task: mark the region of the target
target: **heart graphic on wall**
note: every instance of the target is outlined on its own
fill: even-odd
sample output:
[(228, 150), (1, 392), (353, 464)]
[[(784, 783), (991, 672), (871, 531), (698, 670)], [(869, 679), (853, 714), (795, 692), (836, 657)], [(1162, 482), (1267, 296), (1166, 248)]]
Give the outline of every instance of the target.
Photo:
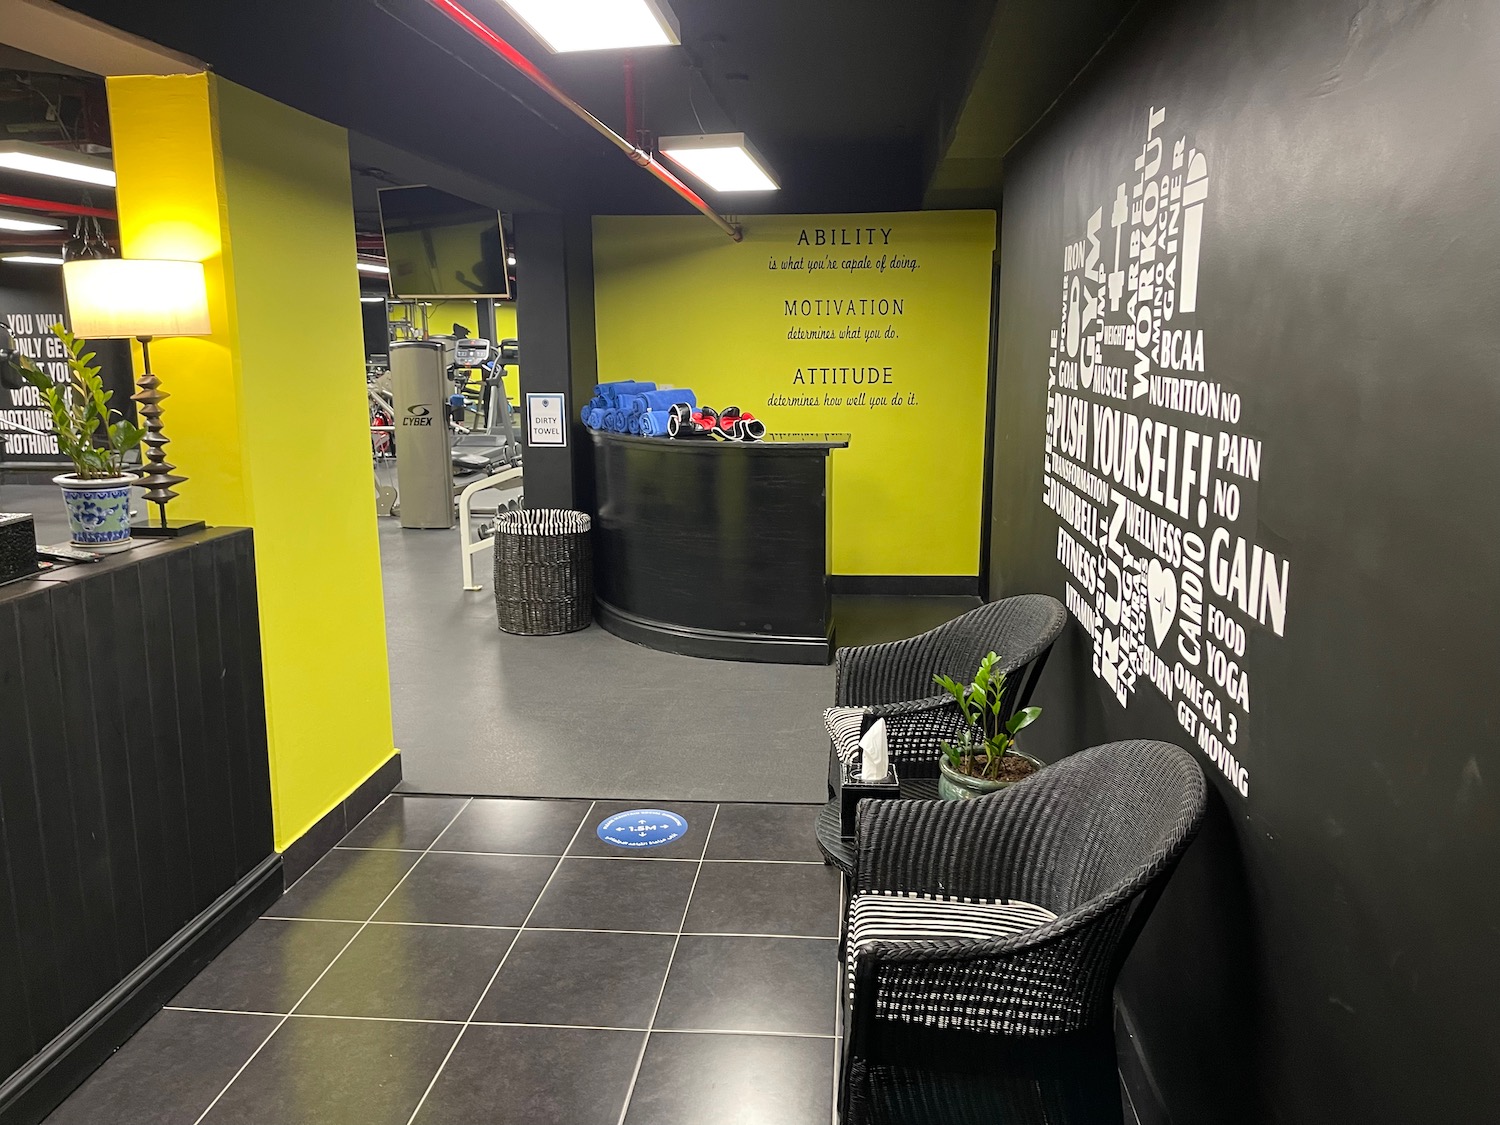
[(1160, 648), (1175, 621), (1178, 605), (1178, 587), (1175, 571), (1161, 565), (1157, 559), (1151, 559), (1147, 576), (1151, 619), (1156, 646)]

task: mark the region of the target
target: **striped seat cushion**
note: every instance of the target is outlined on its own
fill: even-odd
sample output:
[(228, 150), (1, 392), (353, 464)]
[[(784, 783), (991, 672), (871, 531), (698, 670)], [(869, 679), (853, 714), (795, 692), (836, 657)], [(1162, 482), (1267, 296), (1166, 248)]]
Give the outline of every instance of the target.
[(859, 764), (861, 754), (859, 744), (862, 734), (876, 718), (885, 718), (890, 760), (898, 769), (904, 763), (914, 761), (932, 762), (938, 758), (940, 741), (957, 741), (965, 725), (956, 704), (947, 699), (934, 698), (872, 707), (835, 707), (824, 710), (825, 723), (836, 754), (845, 767), (852, 770)]
[(1018, 900), (982, 901), (910, 893), (883, 892), (857, 894), (849, 908), (847, 945), (848, 993), (852, 998), (857, 961), (862, 949), (874, 942), (926, 942), (944, 940), (984, 940), (1011, 937), (1055, 921), (1058, 916), (1046, 908)]

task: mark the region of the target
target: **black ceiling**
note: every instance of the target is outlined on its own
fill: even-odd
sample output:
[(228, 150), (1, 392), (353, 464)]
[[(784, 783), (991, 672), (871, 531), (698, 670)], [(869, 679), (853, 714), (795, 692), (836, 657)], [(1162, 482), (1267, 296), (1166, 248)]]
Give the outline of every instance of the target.
[[(734, 129), (745, 130), (777, 170), (784, 189), (774, 195), (718, 198), (723, 211), (825, 211), (918, 208), (945, 137), (987, 49), (985, 33), (1002, 11), (1024, 8), (1044, 21), (1052, 0), (672, 0), (684, 46), (635, 52), (641, 126), (656, 134)], [(673, 195), (439, 14), (426, 0), (260, 0), (254, 3), (204, 3), (200, 0), (65, 0), (72, 9), (205, 61), (225, 77), (333, 122), (508, 189), (541, 206), (594, 213), (685, 211)], [(622, 53), (551, 56), (493, 0), (469, 0), (469, 6), (607, 123), (623, 131)], [(1051, 34), (1070, 48), (1053, 72), (1034, 57), (1024, 103), (1046, 105), (1100, 41), (1099, 19), (1072, 33), (1069, 19)], [(1121, 0), (1073, 0), (1066, 8), (1092, 7), (1111, 24)]]

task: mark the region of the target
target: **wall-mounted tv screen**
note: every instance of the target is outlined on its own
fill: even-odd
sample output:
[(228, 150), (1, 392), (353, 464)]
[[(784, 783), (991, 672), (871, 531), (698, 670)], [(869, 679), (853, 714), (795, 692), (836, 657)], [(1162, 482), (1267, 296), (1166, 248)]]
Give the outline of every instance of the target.
[(504, 231), (498, 212), (429, 186), (381, 188), (378, 195), (391, 290), (398, 299), (487, 297), (505, 299), (511, 298)]

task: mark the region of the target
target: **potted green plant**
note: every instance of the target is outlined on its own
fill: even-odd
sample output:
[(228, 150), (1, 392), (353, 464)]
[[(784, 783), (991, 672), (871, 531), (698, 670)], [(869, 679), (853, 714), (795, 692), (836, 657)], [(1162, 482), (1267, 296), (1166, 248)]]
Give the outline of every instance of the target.
[(940, 760), (939, 795), (944, 800), (968, 799), (994, 792), (1024, 780), (1045, 764), (1015, 749), (1016, 735), (1040, 716), (1041, 708), (1028, 707), (1007, 718), (1002, 715), (1006, 674), (994, 671), (999, 656), (992, 651), (983, 658), (971, 683), (961, 684), (946, 675), (936, 674), (933, 681), (955, 699), (966, 725), (956, 743), (945, 740), (940, 744), (944, 757)]
[(84, 342), (58, 323), (51, 330), (65, 346), (67, 373), (54, 378), (25, 357), (21, 357), (21, 376), (38, 391), (51, 416), (60, 450), (72, 463), (75, 471), (52, 478), (61, 487), (68, 514), (73, 545), (93, 551), (110, 552), (128, 548), (130, 537), (129, 490), (137, 477), (125, 468), (125, 455), (140, 444), (144, 431), (108, 406), (113, 393), (104, 389), (98, 367), (90, 365), (95, 353), (84, 353)]

